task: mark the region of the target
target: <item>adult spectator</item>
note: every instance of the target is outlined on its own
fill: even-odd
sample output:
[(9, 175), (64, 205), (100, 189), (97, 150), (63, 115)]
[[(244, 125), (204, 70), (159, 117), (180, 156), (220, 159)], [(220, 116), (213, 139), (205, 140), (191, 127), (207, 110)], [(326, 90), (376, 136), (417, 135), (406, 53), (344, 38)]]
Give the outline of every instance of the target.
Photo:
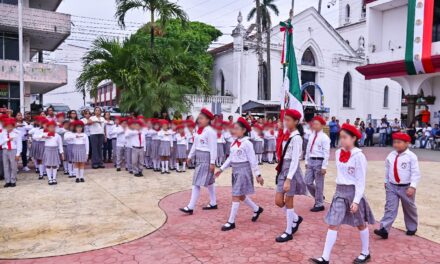
[(360, 145), (363, 146), (365, 145), (366, 131), (365, 122), (363, 121), (362, 120), (359, 124), (358, 129), (361, 133), (362, 137), (360, 140)]
[(228, 117), (228, 121), (231, 123), (233, 123), (234, 120), (232, 115), (231, 115), (229, 116)]
[(28, 123), (29, 124), (33, 123), (32, 122), (32, 116), (30, 111), (26, 111), (24, 117), (24, 121)]
[(336, 117), (334, 116), (333, 116), (328, 124), (330, 132), (330, 141), (331, 139), (330, 147), (332, 148), (336, 148), (336, 139), (339, 132), (339, 130), (338, 125), (336, 121)]
[(432, 150), (433, 149), (437, 149), (437, 134), (440, 134), (439, 124), (435, 124), (431, 131), (430, 142)]
[(72, 110), (68, 112), (68, 119), (70, 122), (78, 120), (78, 115), (76, 110)]
[(431, 122), (430, 121), (431, 114), (428, 107), (426, 105), (424, 110), (420, 111), (419, 116), (420, 114), (421, 120), (421, 121), (423, 124), (427, 124)]
[(54, 108), (51, 106), (49, 106), (46, 111), (46, 118), (50, 121), (56, 121), (56, 117), (55, 115)]
[(406, 129), (406, 133), (411, 137), (411, 144), (414, 145), (415, 145), (416, 139), (417, 138), (416, 131), (416, 126), (414, 122)]
[(386, 146), (387, 134), (387, 130), (388, 126), (387, 121), (383, 118), (379, 127), (380, 141), (380, 145), (381, 147), (385, 147)]
[(113, 149), (113, 136), (114, 122), (111, 118), (111, 116), (110, 112), (106, 111), (104, 114), (104, 131), (105, 133), (103, 151), (103, 158), (104, 162), (109, 163), (113, 163), (112, 159), (113, 157), (112, 152), (116, 150)]
[(372, 123), (369, 123), (368, 127), (365, 130), (366, 137), (365, 142), (365, 146), (373, 146), (373, 138), (375, 131), (373, 127), (372, 128)]
[(101, 168), (105, 168), (103, 161), (103, 154), (102, 150), (104, 142), (104, 126), (105, 120), (102, 116), (101, 107), (94, 107), (94, 115), (90, 117), (89, 122), (90, 137), (92, 154), (92, 168), (94, 169)]
[(401, 125), (398, 119), (396, 117), (393, 122), (391, 124), (392, 134), (399, 132), (400, 132), (401, 128)]
[(339, 145), (339, 133), (341, 129), (340, 121), (337, 119), (336, 122), (338, 130), (338, 133), (336, 135), (336, 141), (335, 143), (337, 148)]

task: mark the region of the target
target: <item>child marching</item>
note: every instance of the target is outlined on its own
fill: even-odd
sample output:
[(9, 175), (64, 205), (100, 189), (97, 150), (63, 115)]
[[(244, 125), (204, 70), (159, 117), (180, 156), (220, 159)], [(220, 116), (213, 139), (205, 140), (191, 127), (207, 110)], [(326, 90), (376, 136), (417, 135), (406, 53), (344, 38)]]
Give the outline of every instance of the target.
[[(186, 135), (184, 125), (181, 124), (176, 127), (177, 132), (175, 138), (176, 136), (176, 162), (175, 166), (177, 172), (185, 172), (186, 170), (186, 163), (188, 144), (187, 136)], [(182, 169), (180, 169), (180, 164), (182, 164)]]
[(416, 234), (418, 223), (418, 219), (417, 208), (415, 202), (416, 188), (421, 177), (419, 169), (418, 158), (409, 148), (411, 142), (411, 138), (408, 134), (402, 133), (393, 133), (393, 145), (394, 151), (391, 152), (386, 159), (385, 172), (385, 186), (386, 194), (385, 213), (380, 223), (380, 229), (374, 230), (374, 233), (384, 239), (388, 239), (388, 234), (397, 216), (398, 212), (399, 202), (401, 202), (403, 211), (405, 224), (407, 229), (406, 234), (411, 236)]
[[(57, 185), (57, 170), (63, 159), (63, 153), (64, 153), (62, 140), (59, 134), (55, 133), (56, 127), (56, 121), (49, 121), (46, 125), (47, 130), (40, 134), (39, 138), (44, 141), (44, 148), (43, 163), (46, 169), (48, 178), (48, 185)], [(61, 154), (61, 159), (59, 158)]]
[(66, 135), (66, 139), (69, 139), (71, 143), (71, 159), (70, 159), (73, 164), (74, 168), (76, 172), (76, 183), (84, 182), (84, 174), (85, 164), (88, 160), (89, 148), (89, 141), (88, 137), (84, 132), (84, 128), (85, 126), (83, 122), (78, 120), (72, 122), (72, 126), (74, 127), (74, 133), (69, 133)]
[(2, 155), (5, 184), (4, 186), (5, 188), (12, 187), (16, 187), (17, 169), (17, 163), (20, 157), (22, 150), (22, 141), (21, 134), (15, 129), (16, 123), (15, 119), (11, 118), (5, 118), (3, 121), (3, 131), (0, 136), (0, 144), (2, 147)]
[(263, 133), (266, 144), (264, 145), (264, 149), (267, 157), (267, 161), (269, 164), (273, 164), (275, 160), (274, 159), (276, 151), (276, 140), (274, 128), (272, 124), (266, 124), (266, 128)]
[(214, 115), (210, 111), (205, 108), (203, 108), (197, 119), (198, 123), (198, 128), (193, 145), (188, 156), (188, 164), (194, 159), (195, 161), (195, 169), (193, 177), (191, 198), (189, 204), (185, 207), (179, 209), (186, 214), (192, 214), (200, 194), (200, 187), (204, 186), (208, 188), (210, 198), (210, 202), (207, 206), (203, 207), (203, 210), (214, 210), (218, 208), (216, 199), (215, 188), (215, 179), (214, 174), (215, 164), (217, 157), (217, 138), (216, 131), (210, 126), (210, 122), (214, 119)]
[(131, 129), (126, 132), (126, 138), (128, 143), (131, 147), (131, 166), (135, 177), (142, 177), (143, 173), (142, 171), (145, 153), (145, 134), (142, 129), (142, 125), (143, 125), (142, 121), (138, 119), (131, 120)]
[(282, 145), (282, 154), (277, 169), (276, 186), (276, 192), (275, 201), (276, 205), (284, 209), (286, 213), (286, 228), (284, 233), (276, 238), (276, 242), (282, 243), (293, 239), (293, 235), (298, 231), (299, 227), (303, 220), (302, 217), (295, 213), (294, 206), (294, 195), (306, 195), (306, 187), (299, 164), (302, 152), (302, 127), (299, 123), (302, 116), (297, 110), (287, 109), (285, 112), (284, 122), (287, 130), (284, 135), (284, 139)]
[(254, 140), (254, 151), (256, 155), (258, 163), (261, 165), (263, 162), (262, 157), (263, 159), (264, 147), (263, 128), (260, 124), (256, 123), (255, 123), (253, 127), (255, 132), (254, 135), (253, 142)]
[(365, 156), (357, 146), (357, 142), (362, 136), (358, 129), (354, 126), (349, 124), (344, 124), (341, 129), (340, 136), (340, 143), (342, 148), (336, 151), (336, 166), (337, 170), (336, 183), (336, 191), (325, 220), (328, 225), (327, 235), (323, 252), (321, 258), (313, 258), (309, 260), (314, 263), (329, 263), (331, 251), (337, 239), (338, 227), (343, 224), (355, 227), (360, 231), (361, 246), (361, 254), (352, 262), (357, 264), (368, 262), (371, 258), (369, 250), (369, 232), (367, 224), (374, 224), (375, 221), (372, 212), (364, 195), (366, 181), (367, 161)]
[(126, 157), (126, 140), (125, 133), (127, 129), (127, 121), (124, 117), (119, 117), (116, 122), (115, 128), (114, 128), (113, 132), (116, 136), (116, 171), (121, 171), (122, 164), (125, 160), (125, 167), (127, 171), (128, 169)]
[(170, 173), (169, 169), (170, 169), (169, 165), (171, 153), (171, 149), (173, 145), (173, 132), (169, 127), (169, 121), (162, 119), (161, 121), (160, 119), (161, 129), (158, 133), (158, 138), (159, 136), (160, 142), (158, 152), (161, 162), (161, 174), (167, 173), (168, 174)]
[(310, 211), (313, 212), (325, 211), (323, 194), (324, 188), (324, 176), (326, 175), (326, 171), (330, 154), (330, 138), (323, 132), (323, 128), (326, 124), (326, 121), (320, 116), (315, 116), (312, 120), (313, 132), (306, 148), (306, 154), (305, 158), (306, 170), (305, 181), (309, 192), (315, 199), (315, 203), (313, 207)]
[(254, 175), (258, 183), (263, 187), (264, 181), (261, 176), (253, 146), (249, 139), (248, 135), (251, 130), (251, 126), (249, 124), (244, 118), (240, 117), (234, 127), (233, 131), (233, 135), (237, 138), (231, 146), (231, 150), (230, 155), (215, 176), (219, 177), (221, 173), (229, 167), (232, 167), (232, 203), (230, 215), (227, 223), (222, 226), (221, 231), (228, 231), (236, 228), (235, 219), (241, 202), (245, 202), (253, 211), (253, 215), (251, 219), (253, 222), (257, 221), (260, 215), (263, 211), (263, 208), (255, 204), (249, 196), (250, 195), (255, 193), (253, 177)]

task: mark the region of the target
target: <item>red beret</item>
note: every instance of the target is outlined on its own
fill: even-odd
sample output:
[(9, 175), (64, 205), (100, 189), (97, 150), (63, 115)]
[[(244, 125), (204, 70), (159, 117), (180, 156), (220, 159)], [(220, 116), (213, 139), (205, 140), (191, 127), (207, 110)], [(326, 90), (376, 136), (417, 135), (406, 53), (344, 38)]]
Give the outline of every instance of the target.
[(4, 118), (4, 120), (3, 118), (4, 126), (8, 126), (9, 125), (14, 126), (16, 125), (16, 121), (15, 118)]
[(57, 123), (55, 121), (51, 120), (52, 121), (48, 121), (46, 124), (47, 128), (49, 126), (57, 126)]
[(401, 140), (407, 142), (411, 142), (411, 138), (408, 134), (400, 132), (396, 133), (395, 132), (392, 136), (393, 140)]
[(325, 120), (322, 116), (318, 115), (316, 116), (311, 120), (313, 121), (317, 121), (323, 125), (326, 125), (326, 121)]
[(152, 124), (154, 124), (158, 123), (158, 119), (156, 118), (151, 118), (150, 120)]
[(302, 115), (299, 111), (292, 109), (288, 109), (285, 111), (285, 115), (289, 116), (296, 120), (300, 120), (302, 116)]
[(184, 125), (181, 124), (176, 126), (176, 130), (183, 129), (184, 129)]
[(65, 113), (64, 112), (60, 112), (56, 114), (57, 119), (58, 118), (61, 117), (65, 117)]
[(129, 120), (127, 118), (123, 117), (119, 117), (120, 124), (121, 123), (126, 122)]
[(256, 123), (255, 125), (254, 123), (254, 127), (259, 130), (263, 130), (264, 129), (260, 124)]
[(341, 129), (349, 132), (359, 139), (361, 139), (362, 138), (362, 134), (360, 132), (355, 126), (345, 123), (344, 123), (341, 128)]
[(144, 116), (142, 115), (137, 116), (138, 119), (144, 119)]
[(250, 125), (247, 121), (247, 120), (242, 117), (239, 117), (237, 121), (237, 123), (241, 123), (246, 129), (248, 133), (249, 132), (251, 131), (251, 127)]
[(79, 126), (80, 126), (84, 127), (84, 123), (80, 120), (76, 120), (72, 122), (71, 125), (76, 126), (74, 127)]
[(50, 121), (46, 118), (42, 116), (37, 120), (41, 122), (41, 124), (45, 124), (49, 122)]
[(159, 124), (163, 125), (167, 124), (168, 126), (169, 122), (169, 121), (165, 119), (161, 119), (157, 122), (159, 122)]
[(186, 123), (188, 127), (195, 127), (195, 125), (196, 125), (194, 121), (190, 120), (187, 120)]
[(202, 114), (206, 115), (208, 119), (213, 120), (215, 116), (214, 115), (213, 113), (206, 108), (202, 108), (201, 111)]

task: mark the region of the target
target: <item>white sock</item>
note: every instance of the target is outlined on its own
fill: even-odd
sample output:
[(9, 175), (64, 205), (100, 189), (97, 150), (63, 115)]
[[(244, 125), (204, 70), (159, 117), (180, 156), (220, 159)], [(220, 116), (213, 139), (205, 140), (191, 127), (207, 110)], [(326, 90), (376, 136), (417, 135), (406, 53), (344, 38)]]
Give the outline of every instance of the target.
[(294, 208), (290, 209), (292, 210), (293, 220), (292, 227), (296, 227), (297, 223), (296, 223), (299, 219), (298, 215), (296, 214)]
[(193, 208), (194, 210), (195, 206), (200, 194), (200, 186), (192, 186), (192, 190), (191, 197), (190, 201), (187, 207), (192, 210)]
[(64, 172), (68, 172), (68, 163), (69, 162), (65, 161), (64, 160), (63, 165)]
[(156, 169), (157, 169), (157, 165), (156, 160), (153, 159), (153, 168)]
[(239, 202), (232, 202), (232, 204), (230, 214), (228, 221), (230, 223), (235, 223), (235, 219), (239, 208), (240, 204)]
[(81, 180), (82, 179), (84, 179), (84, 169), (80, 169), (79, 172)]
[[(47, 172), (48, 181), (49, 179), (50, 181), (53, 180), (52, 175), (52, 170), (50, 169), (48, 169)], [(42, 171), (41, 169), (40, 174), (42, 175), (41, 171)]]
[(287, 222), (285, 233), (292, 234), (293, 222), (293, 216), (294, 212), (293, 209), (287, 209), (286, 212), (286, 224)]
[(42, 166), (43, 170), (42, 168), (44, 174), (45, 172), (47, 174), (46, 166), (43, 164)]
[(210, 198), (210, 205), (213, 206), (217, 205), (216, 199), (215, 186), (216, 185), (212, 184), (207, 187), (208, 189), (209, 194)]
[(167, 159), (165, 162), (165, 169), (168, 173), (169, 169), (169, 162)]
[(268, 162), (273, 162), (273, 153), (271, 152), (269, 153), (268, 154)]
[(251, 200), (252, 199), (246, 196), (245, 201), (244, 199), (244, 203), (250, 207), (253, 211), (253, 212), (257, 212), (259, 208), (259, 206), (258, 206)]
[(184, 160), (182, 163), (182, 171), (186, 171), (186, 163)]
[(369, 254), (369, 232), (368, 228), (363, 229), (365, 230), (360, 231), (360, 236), (362, 247), (362, 254), (367, 255)]
[(180, 167), (179, 169), (179, 164), (180, 163), (176, 162), (175, 165), (177, 171), (179, 171)]
[(79, 169), (80, 170), (79, 168), (75, 168), (76, 174), (76, 178), (79, 179), (80, 177)]
[(331, 260), (330, 259), (330, 255), (333, 247), (336, 241), (337, 237), (337, 231), (332, 230), (328, 229), (325, 244), (324, 249), (322, 254), (322, 258), (323, 258), (327, 261)]
[(55, 180), (56, 182), (57, 176), (57, 168), (50, 168), (52, 169), (48, 169), (52, 171), (52, 176), (53, 180)]
[(73, 174), (73, 164), (72, 163), (68, 163), (68, 168), (69, 176), (72, 176)]
[(44, 172), (44, 168), (43, 164), (39, 164), (38, 167), (39, 165), (39, 175), (42, 176), (43, 176)]
[(165, 172), (165, 161), (161, 161), (161, 166), (162, 172)]

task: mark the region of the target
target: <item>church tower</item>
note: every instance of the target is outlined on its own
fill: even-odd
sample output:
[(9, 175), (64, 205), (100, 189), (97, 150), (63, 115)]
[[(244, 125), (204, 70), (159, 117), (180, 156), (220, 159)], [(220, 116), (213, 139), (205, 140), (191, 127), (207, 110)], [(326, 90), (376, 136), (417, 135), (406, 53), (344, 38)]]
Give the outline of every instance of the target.
[(339, 0), (339, 27), (341, 27), (356, 23), (363, 21), (365, 21), (366, 9), (365, 5), (365, 0)]

